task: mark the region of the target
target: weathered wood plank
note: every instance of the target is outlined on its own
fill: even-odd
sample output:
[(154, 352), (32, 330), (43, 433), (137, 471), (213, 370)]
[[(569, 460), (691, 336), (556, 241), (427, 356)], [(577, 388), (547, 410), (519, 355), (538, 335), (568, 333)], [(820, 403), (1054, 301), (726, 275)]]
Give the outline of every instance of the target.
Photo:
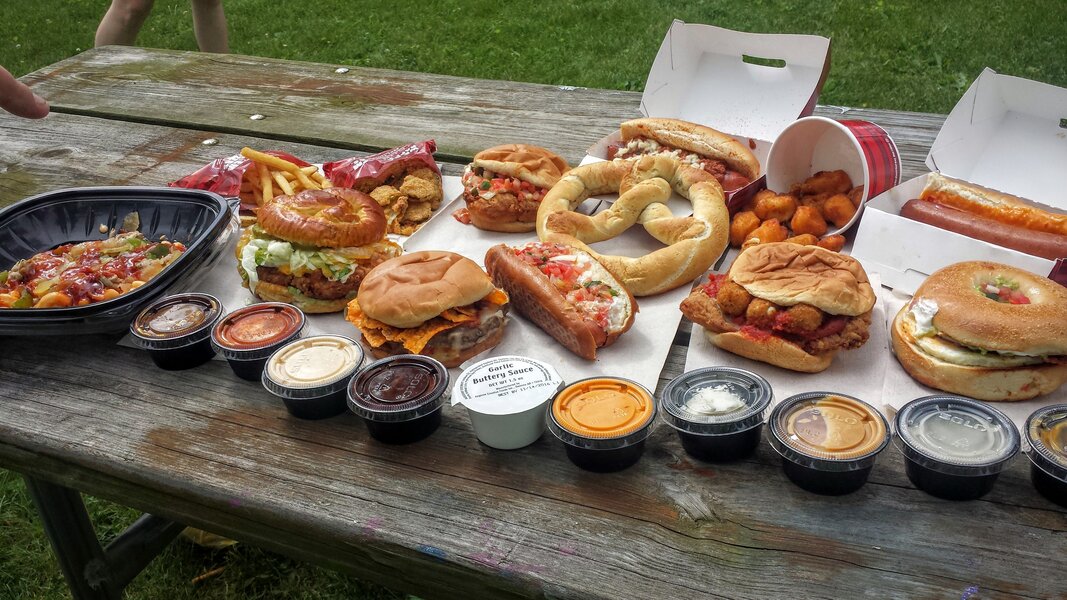
[[(67, 351), (81, 359), (59, 372), (48, 365), (55, 349), (45, 340), (13, 338), (20, 354), (0, 357), (0, 384), (6, 399), (0, 415), (0, 456), (4, 462), (139, 507), (168, 506), (172, 516), (328, 564), (344, 563), (375, 580), (432, 597), (474, 593), (473, 586), (492, 585), (484, 594), (536, 597), (790, 596), (901, 597), (957, 595), (977, 585), (986, 597), (1052, 597), (1061, 592), (1046, 574), (1067, 567), (1067, 517), (1030, 489), (1023, 463), (1017, 461), (986, 500), (964, 504), (936, 501), (907, 485), (899, 455), (887, 451), (865, 490), (844, 498), (823, 498), (800, 491), (785, 479), (766, 444), (752, 460), (733, 465), (707, 466), (687, 458), (668, 427), (658, 428), (641, 463), (625, 473), (603, 476), (581, 472), (568, 463), (559, 444), (547, 436), (527, 450), (505, 453), (479, 446), (462, 411), (446, 411), (444, 427), (428, 441), (403, 448), (374, 443), (352, 415), (313, 424), (289, 419), (278, 402), (256, 385), (236, 380), (217, 362), (182, 374), (157, 371), (143, 354), (94, 338), (74, 339)], [(405, 569), (419, 569), (421, 582), (412, 582)], [(373, 574), (381, 562), (393, 568)]]
[[(528, 142), (554, 149), (573, 163), (581, 159), (589, 145), (617, 128), (619, 121), (639, 115), (640, 93), (476, 79), (353, 67), (343, 75), (334, 72), (340, 66), (231, 55), (216, 55), (127, 47), (95, 48), (24, 77), (57, 111), (215, 131), (235, 132), (277, 139), (359, 149), (382, 149), (420, 139), (435, 138), (443, 157), (463, 162), (485, 147), (508, 142)], [(825, 116), (869, 119), (883, 125), (897, 140), (905, 159), (904, 176), (909, 177), (926, 171), (921, 161), (944, 117), (938, 115), (819, 107), (816, 112)], [(251, 122), (248, 116), (259, 113), (267, 118)]]
[[(66, 187), (93, 185), (163, 185), (193, 171), (214, 159), (236, 154), (244, 145), (259, 149), (282, 149), (312, 162), (328, 161), (365, 153), (353, 150), (309, 145), (241, 135), (118, 121), (66, 114), (53, 114), (40, 121), (27, 121), (0, 111), (0, 207), (34, 194)], [(445, 164), (445, 173), (460, 174), (462, 166)], [(206, 139), (217, 139), (216, 145), (203, 145)]]

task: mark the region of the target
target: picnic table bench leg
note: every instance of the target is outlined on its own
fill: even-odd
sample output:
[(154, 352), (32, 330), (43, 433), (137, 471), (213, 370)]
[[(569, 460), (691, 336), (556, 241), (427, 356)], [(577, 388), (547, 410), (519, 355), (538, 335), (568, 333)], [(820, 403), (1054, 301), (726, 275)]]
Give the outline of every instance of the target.
[(184, 529), (184, 525), (146, 513), (109, 544), (106, 550), (101, 547), (79, 492), (57, 484), (26, 476), (25, 480), (30, 494), (43, 522), (44, 528), (75, 600), (120, 600), (125, 586)]

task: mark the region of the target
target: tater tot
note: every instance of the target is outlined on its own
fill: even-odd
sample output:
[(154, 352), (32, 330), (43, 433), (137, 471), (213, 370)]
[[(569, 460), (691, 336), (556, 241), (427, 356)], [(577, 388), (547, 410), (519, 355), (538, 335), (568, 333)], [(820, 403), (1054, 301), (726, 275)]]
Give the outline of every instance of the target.
[(746, 211), (752, 211), (756, 203), (760, 201), (761, 199), (778, 195), (777, 192), (765, 188), (755, 193), (750, 199), (746, 201), (741, 210)]
[(801, 235), (807, 233), (820, 237), (826, 234), (828, 227), (826, 222), (820, 213), (818, 209), (812, 206), (799, 206), (796, 211), (791, 222), (791, 228), (796, 235)]
[(838, 228), (842, 227), (850, 221), (857, 210), (846, 194), (838, 194), (829, 198), (824, 205), (822, 213), (826, 219), (833, 223)]
[(776, 305), (768, 301), (758, 298), (754, 298), (749, 304), (745, 312), (746, 320), (746, 324), (759, 328), (766, 329), (771, 329), (775, 323), (775, 319), (778, 309)]
[(720, 307), (724, 313), (730, 316), (736, 316), (744, 314), (749, 304), (752, 300), (752, 296), (741, 286), (733, 282), (727, 282), (719, 288), (716, 299)]
[(753, 211), (761, 220), (776, 219), (780, 222), (787, 222), (792, 218), (797, 206), (797, 200), (792, 196), (787, 194), (770, 196), (756, 200)]
[(758, 244), (784, 241), (789, 235), (787, 228), (781, 225), (777, 219), (768, 219), (746, 237), (746, 243), (751, 240), (756, 239)]
[(864, 192), (864, 186), (860, 185), (853, 188), (848, 194), (850, 201), (858, 208), (862, 201)]
[(802, 245), (817, 245), (818, 241), (819, 241), (817, 237), (811, 234), (803, 234), (788, 238), (783, 241)]
[(834, 171), (821, 171), (816, 173), (811, 177), (800, 183), (794, 185), (791, 189), (792, 193), (802, 195), (828, 193), (833, 194), (846, 193), (853, 188), (853, 184), (850, 178), (846, 172), (842, 170), (836, 170)]
[(830, 235), (818, 241), (818, 246), (836, 252), (840, 252), (845, 243), (845, 238), (841, 235)]
[(825, 203), (832, 194), (811, 194), (799, 197), (798, 204), (801, 206), (813, 206), (817, 208), (821, 211)]
[(731, 245), (739, 247), (749, 235), (754, 230), (760, 226), (761, 220), (752, 212), (746, 211), (737, 213), (733, 218), (730, 229), (730, 241)]

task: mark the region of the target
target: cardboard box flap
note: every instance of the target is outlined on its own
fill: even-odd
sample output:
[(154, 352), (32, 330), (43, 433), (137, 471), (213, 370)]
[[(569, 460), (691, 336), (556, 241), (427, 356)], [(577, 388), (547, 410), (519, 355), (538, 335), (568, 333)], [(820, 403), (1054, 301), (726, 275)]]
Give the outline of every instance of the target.
[(1062, 192), (1067, 184), (1067, 123), (1067, 89), (1016, 77), (998, 74), (987, 67), (973, 83), (949, 115), (932, 146), (926, 161), (928, 167), (945, 175), (1018, 196), (1056, 208), (1067, 208)]
[(830, 40), (824, 37), (809, 35), (743, 33), (709, 25), (689, 24), (675, 20), (660, 47), (647, 80), (641, 108), (645, 116), (678, 118), (706, 125), (725, 132), (772, 142), (784, 128), (798, 117), (811, 113), (829, 68), (830, 60)]

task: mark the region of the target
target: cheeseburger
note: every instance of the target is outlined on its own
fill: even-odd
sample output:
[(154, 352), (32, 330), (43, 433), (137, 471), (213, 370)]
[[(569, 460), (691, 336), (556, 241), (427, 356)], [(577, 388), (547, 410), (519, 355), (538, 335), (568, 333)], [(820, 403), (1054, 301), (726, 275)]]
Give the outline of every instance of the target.
[(380, 358), (397, 354), (422, 354), (436, 359), (451, 368), (498, 344), (502, 337), (509, 305), (507, 294), (494, 286), (487, 274), (473, 261), (454, 253), (439, 251), (419, 251), (389, 260), (376, 267), (362, 281), (358, 297), (348, 304), (346, 318), (358, 327), (375, 356)]
[(570, 168), (564, 159), (544, 148), (521, 144), (508, 144), (487, 149), (477, 154), (465, 170), (462, 180), (470, 222), (480, 229), (503, 232), (529, 232), (534, 230), (536, 217), (540, 203), (546, 193)]
[(727, 351), (794, 371), (819, 372), (828, 368), (837, 351), (859, 348), (868, 340), (875, 294), (860, 263), (851, 257), (819, 247), (780, 242), (752, 246), (741, 253), (725, 275), (712, 275), (709, 283), (695, 289), (681, 304), (681, 311), (695, 323), (704, 327), (711, 342)]
[(244, 285), (260, 299), (290, 303), (309, 313), (340, 312), (356, 293), (366, 273), (377, 264), (401, 254), (401, 247), (385, 238), (386, 218), (382, 208), (368, 195), (351, 189), (329, 188), (324, 190), (306, 190), (293, 195), (279, 196), (258, 209), (258, 223), (245, 229), (237, 247), (238, 269)]
[(891, 331), (894, 352), (902, 367), (919, 382), (938, 389), (990, 401), (1024, 400), (1052, 392), (1067, 380), (1067, 289), (1051, 280), (1014, 267), (990, 262), (975, 261), (950, 265), (930, 275), (918, 289), (912, 299), (895, 317)]

